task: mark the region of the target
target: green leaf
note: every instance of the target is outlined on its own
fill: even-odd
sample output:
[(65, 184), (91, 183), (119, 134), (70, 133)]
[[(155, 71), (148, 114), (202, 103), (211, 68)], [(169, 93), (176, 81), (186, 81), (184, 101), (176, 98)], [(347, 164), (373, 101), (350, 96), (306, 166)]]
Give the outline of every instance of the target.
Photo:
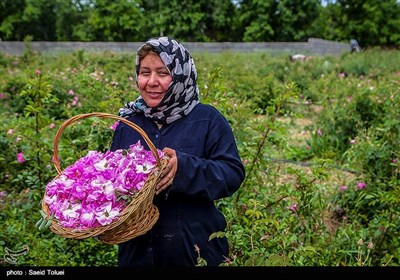
[(52, 223), (52, 219), (49, 219), (45, 225), (44, 228), (48, 228)]
[(36, 222), (35, 227), (39, 227), (40, 223), (41, 224), (43, 220), (43, 218), (41, 218)]
[(39, 211), (43, 219), (46, 219), (47, 215), (46, 214), (43, 210), (40, 209)]
[(43, 219), (39, 226), (39, 230), (43, 230), (44, 229), (46, 224), (47, 224), (47, 220), (45, 219)]
[(226, 233), (222, 231), (217, 231), (219, 232), (215, 232), (210, 235), (209, 240), (209, 241), (213, 239), (214, 238), (221, 238), (226, 236)]

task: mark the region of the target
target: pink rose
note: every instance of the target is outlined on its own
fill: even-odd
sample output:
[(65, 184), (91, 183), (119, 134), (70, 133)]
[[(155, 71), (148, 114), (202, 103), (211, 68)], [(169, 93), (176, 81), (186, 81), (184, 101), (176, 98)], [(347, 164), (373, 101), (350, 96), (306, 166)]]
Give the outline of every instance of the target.
[(21, 152), (17, 154), (17, 161), (20, 163), (22, 163), (26, 161), (24, 157), (24, 154)]

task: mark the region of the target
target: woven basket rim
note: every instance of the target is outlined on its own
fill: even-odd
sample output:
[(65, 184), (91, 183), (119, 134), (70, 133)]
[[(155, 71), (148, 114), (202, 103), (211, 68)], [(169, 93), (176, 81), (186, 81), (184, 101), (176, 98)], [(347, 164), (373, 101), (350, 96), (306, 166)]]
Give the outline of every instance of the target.
[(111, 118), (112, 119), (118, 120), (123, 122), (138, 132), (142, 136), (156, 159), (158, 166), (161, 166), (160, 158), (158, 154), (157, 149), (146, 133), (141, 127), (134, 123), (122, 117), (113, 114), (97, 112), (91, 112), (93, 113), (79, 114), (74, 116), (70, 118), (63, 122), (63, 123), (59, 128), (56, 134), (54, 139), (53, 150), (53, 154), (52, 161), (59, 175), (62, 171), (60, 165), (60, 161), (58, 155), (59, 146), (58, 146), (62, 133), (66, 127), (79, 120), (91, 117)]

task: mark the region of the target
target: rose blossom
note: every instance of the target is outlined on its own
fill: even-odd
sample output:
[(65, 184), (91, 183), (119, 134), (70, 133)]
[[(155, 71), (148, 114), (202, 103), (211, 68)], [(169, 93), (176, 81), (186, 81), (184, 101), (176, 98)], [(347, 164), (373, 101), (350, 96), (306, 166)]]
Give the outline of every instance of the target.
[[(145, 184), (146, 180), (157, 163), (155, 158), (152, 152), (144, 149), (139, 140), (127, 150), (120, 149), (113, 152), (109, 151), (102, 153), (95, 151), (89, 151), (87, 155), (66, 168), (63, 172), (47, 185), (44, 200), (49, 208), (50, 215), (53, 214), (63, 227), (82, 229), (103, 226), (108, 224), (116, 220), (120, 214), (130, 202), (130, 197), (139, 191)], [(158, 156), (162, 157), (163, 153), (157, 149)]]
[(27, 160), (25, 160), (23, 152), (21, 152), (17, 154), (17, 160), (19, 163), (23, 163)]
[(368, 185), (364, 182), (361, 182), (357, 183), (358, 190), (359, 189), (363, 189)]

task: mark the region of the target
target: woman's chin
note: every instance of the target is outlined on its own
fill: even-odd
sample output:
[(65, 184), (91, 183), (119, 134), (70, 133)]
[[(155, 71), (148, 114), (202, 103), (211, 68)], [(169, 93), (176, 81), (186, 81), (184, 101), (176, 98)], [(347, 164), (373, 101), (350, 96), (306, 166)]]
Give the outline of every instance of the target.
[(150, 102), (146, 104), (151, 108), (153, 108), (159, 105), (160, 103), (160, 101), (156, 101), (154, 102)]

